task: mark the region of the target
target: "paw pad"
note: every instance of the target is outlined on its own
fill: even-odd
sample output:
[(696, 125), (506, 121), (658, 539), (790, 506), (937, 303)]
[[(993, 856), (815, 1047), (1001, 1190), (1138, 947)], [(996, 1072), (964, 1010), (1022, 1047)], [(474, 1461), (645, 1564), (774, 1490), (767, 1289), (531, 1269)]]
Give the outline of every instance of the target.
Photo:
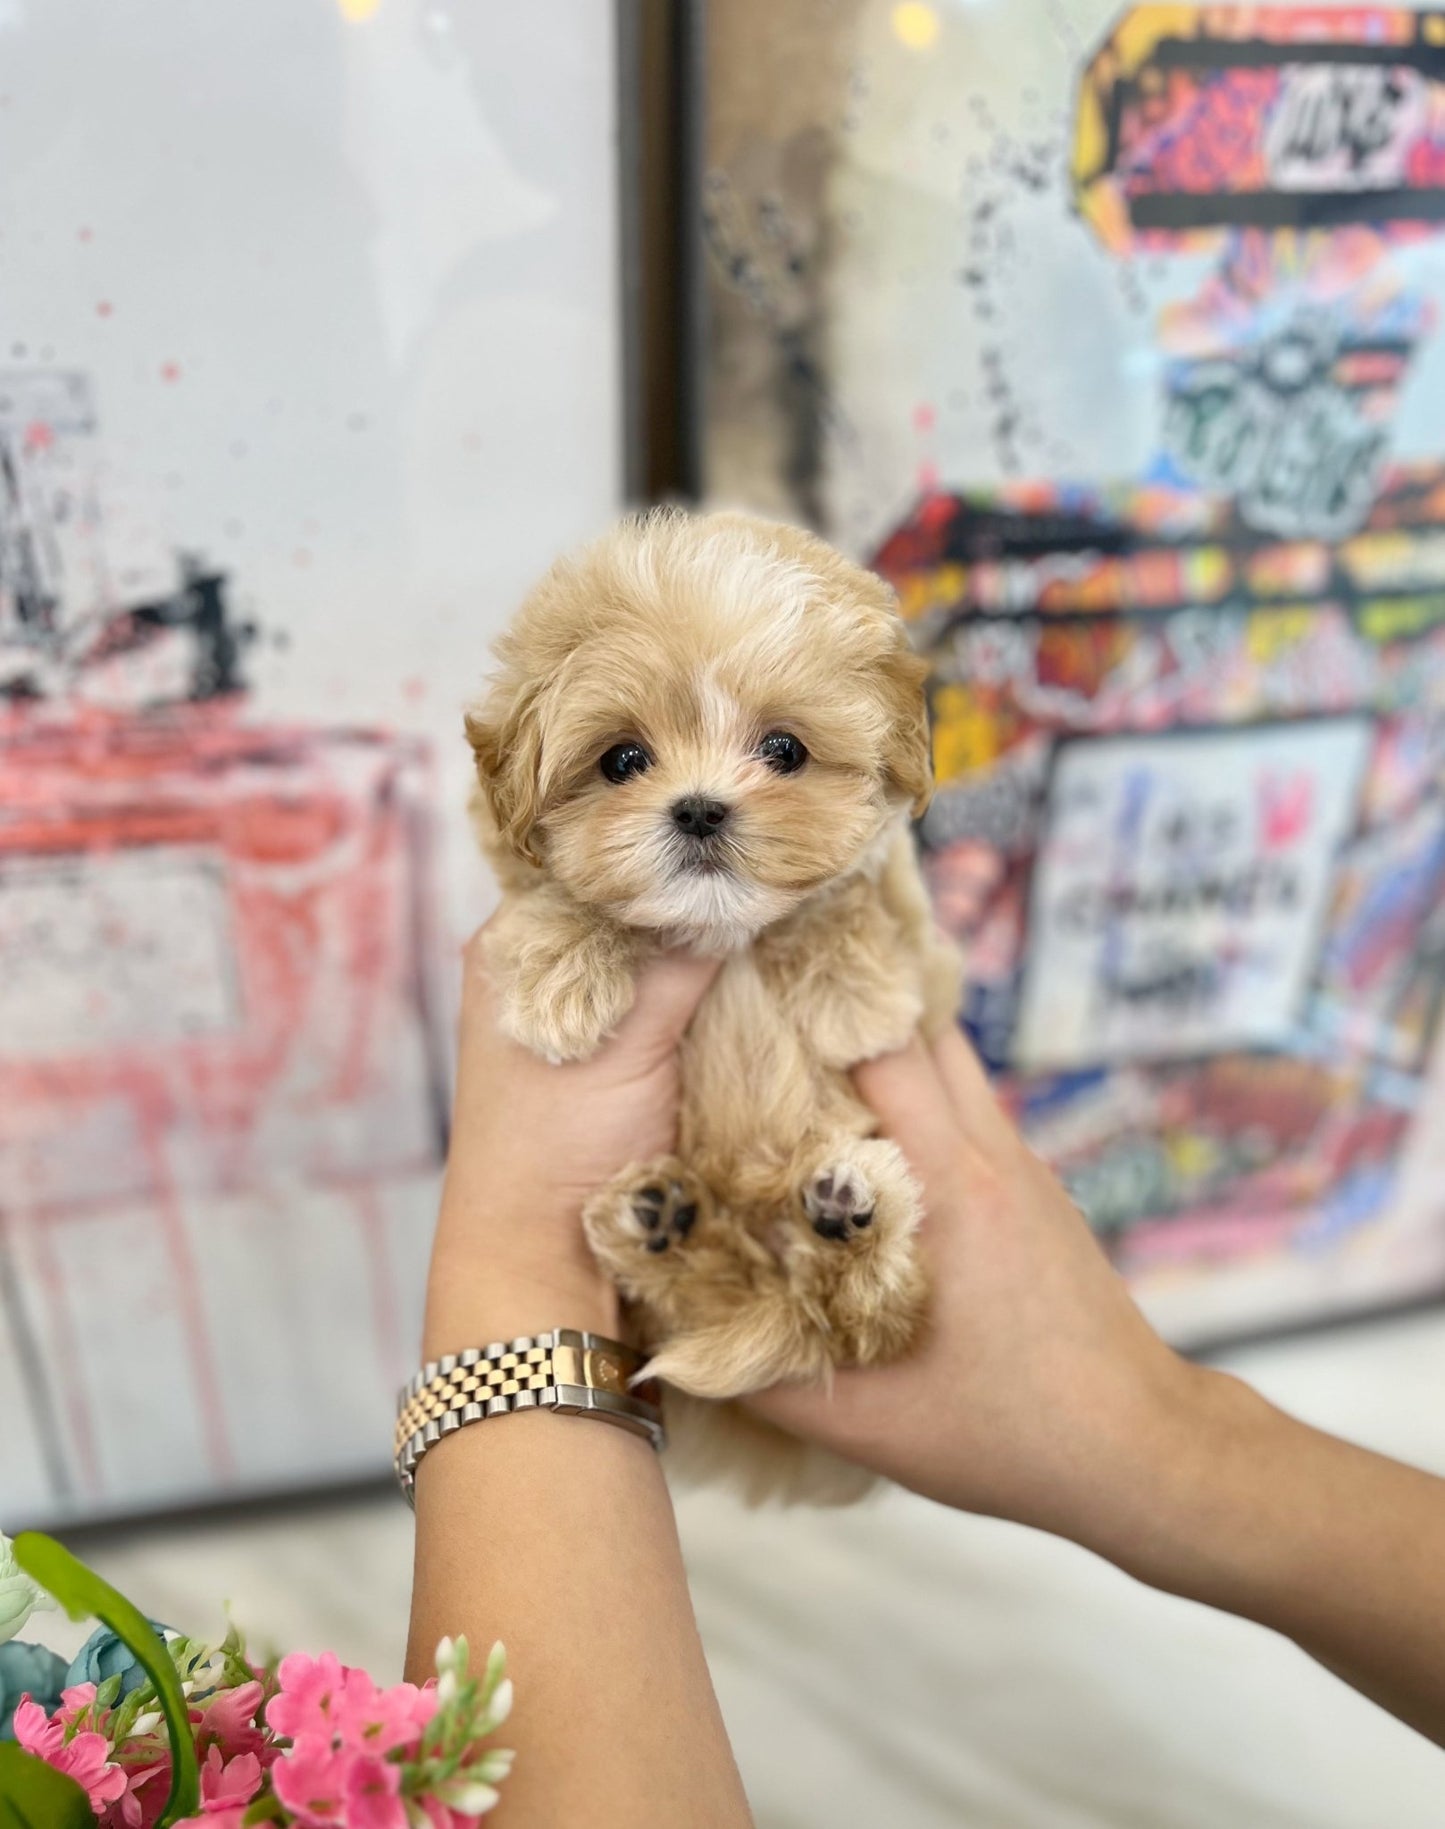
[(803, 1194), (803, 1205), (814, 1230), (820, 1237), (837, 1242), (846, 1241), (871, 1226), (874, 1216), (875, 1197), (860, 1172), (849, 1165), (837, 1165), (822, 1170)]
[(687, 1191), (680, 1182), (673, 1181), (664, 1185), (659, 1183), (647, 1184), (636, 1190), (631, 1201), (631, 1212), (639, 1227), (649, 1234), (645, 1241), (646, 1250), (654, 1254), (660, 1254), (686, 1239), (696, 1222), (698, 1211), (697, 1201), (686, 1198)]

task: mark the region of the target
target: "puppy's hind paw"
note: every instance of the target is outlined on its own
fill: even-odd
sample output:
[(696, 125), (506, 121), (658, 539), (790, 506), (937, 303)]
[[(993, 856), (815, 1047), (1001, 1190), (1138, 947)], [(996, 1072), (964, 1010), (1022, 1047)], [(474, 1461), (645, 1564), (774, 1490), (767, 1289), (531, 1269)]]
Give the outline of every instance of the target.
[(583, 1213), (584, 1229), (598, 1263), (630, 1294), (645, 1295), (658, 1279), (667, 1277), (697, 1225), (711, 1215), (711, 1199), (705, 1187), (673, 1161), (666, 1161), (622, 1178), (593, 1198)]
[(646, 1182), (631, 1195), (631, 1212), (636, 1224), (648, 1234), (643, 1243), (649, 1254), (657, 1255), (686, 1240), (697, 1219), (699, 1203), (693, 1191), (681, 1180)]
[(823, 1318), (821, 1340), (830, 1360), (838, 1365), (885, 1363), (900, 1356), (917, 1336), (926, 1308), (927, 1287), (914, 1236), (922, 1214), (919, 1192), (896, 1145), (882, 1138), (838, 1139), (820, 1149), (809, 1172), (803, 1176), (790, 1223), (779, 1228), (783, 1255), (796, 1303)]
[(842, 1161), (823, 1166), (804, 1189), (802, 1197), (804, 1209), (816, 1233), (822, 1238), (844, 1243), (866, 1231), (873, 1223), (877, 1199), (869, 1180), (858, 1165)]

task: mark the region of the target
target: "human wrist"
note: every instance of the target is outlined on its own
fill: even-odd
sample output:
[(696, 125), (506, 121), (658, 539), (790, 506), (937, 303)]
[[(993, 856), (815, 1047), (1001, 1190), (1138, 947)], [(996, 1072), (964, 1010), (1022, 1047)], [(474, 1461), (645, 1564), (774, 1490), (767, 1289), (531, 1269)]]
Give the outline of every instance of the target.
[(562, 1325), (616, 1337), (622, 1327), (618, 1294), (595, 1265), (510, 1249), (503, 1251), (467, 1240), (447, 1239), (439, 1233), (429, 1272), (423, 1332), (424, 1359)]
[(1161, 1392), (1137, 1440), (1129, 1478), (1122, 1483), (1116, 1506), (1090, 1535), (1079, 1539), (1146, 1585), (1181, 1596), (1240, 1611), (1239, 1594), (1252, 1580), (1247, 1561), (1251, 1517), (1262, 1481), (1268, 1482), (1272, 1440), (1287, 1420), (1246, 1383), (1223, 1371), (1179, 1360), (1178, 1374)]

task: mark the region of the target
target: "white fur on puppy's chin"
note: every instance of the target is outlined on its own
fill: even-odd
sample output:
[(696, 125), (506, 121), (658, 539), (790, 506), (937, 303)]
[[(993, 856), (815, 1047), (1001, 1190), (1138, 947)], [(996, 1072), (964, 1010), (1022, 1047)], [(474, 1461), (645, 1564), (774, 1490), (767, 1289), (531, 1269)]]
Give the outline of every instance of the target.
[(665, 862), (659, 865), (659, 879), (648, 891), (634, 898), (614, 913), (621, 925), (656, 932), (666, 945), (684, 946), (711, 956), (743, 951), (769, 926), (796, 910), (810, 895), (861, 873), (872, 875), (880, 869), (899, 828), (907, 822), (907, 808), (890, 804), (876, 831), (851, 860), (813, 890), (800, 891), (764, 885), (730, 869), (703, 874), (682, 872)]
[(622, 924), (658, 932), (668, 943), (687, 946), (704, 953), (728, 953), (744, 949), (763, 929), (791, 910), (798, 896), (722, 871), (709, 874), (675, 875), (630, 902), (620, 913)]

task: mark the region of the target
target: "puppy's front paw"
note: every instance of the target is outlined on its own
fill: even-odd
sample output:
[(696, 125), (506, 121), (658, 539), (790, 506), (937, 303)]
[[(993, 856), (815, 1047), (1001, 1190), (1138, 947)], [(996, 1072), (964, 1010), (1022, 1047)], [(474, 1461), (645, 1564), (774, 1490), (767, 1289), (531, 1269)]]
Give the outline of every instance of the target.
[(527, 948), (514, 959), (502, 1005), (501, 1025), (506, 1033), (536, 1053), (556, 1062), (584, 1058), (594, 1052), (630, 1009), (635, 992), (632, 971), (613, 957), (601, 957), (595, 949), (580, 945), (558, 955)]

